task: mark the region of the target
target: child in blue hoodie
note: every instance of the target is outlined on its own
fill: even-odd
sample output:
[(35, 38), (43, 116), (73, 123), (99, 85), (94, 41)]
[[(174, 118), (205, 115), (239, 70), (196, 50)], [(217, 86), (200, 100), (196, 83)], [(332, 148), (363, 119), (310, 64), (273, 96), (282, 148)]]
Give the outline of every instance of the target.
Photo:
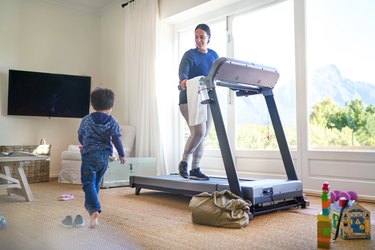
[(81, 176), (82, 188), (85, 194), (85, 203), (84, 205), (90, 216), (90, 222), (89, 227), (94, 228), (98, 223), (98, 217), (101, 212), (101, 207), (98, 195), (103, 177), (108, 167), (109, 159), (113, 152), (113, 144), (118, 151), (120, 164), (125, 164), (125, 155), (121, 139), (121, 131), (118, 123), (111, 114), (114, 103), (114, 94), (112, 90), (104, 88), (96, 88), (91, 94), (91, 105), (95, 111), (84, 117), (81, 122), (78, 132), (78, 140), (82, 146), (81, 151), (82, 160), (81, 171)]

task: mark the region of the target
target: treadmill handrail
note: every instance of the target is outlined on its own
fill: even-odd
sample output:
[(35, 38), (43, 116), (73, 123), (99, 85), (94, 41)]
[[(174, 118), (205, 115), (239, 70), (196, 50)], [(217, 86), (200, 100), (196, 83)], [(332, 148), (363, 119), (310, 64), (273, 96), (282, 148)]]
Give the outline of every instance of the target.
[(221, 65), (227, 61), (227, 58), (223, 57), (219, 58), (218, 58), (211, 67), (210, 71), (209, 71), (208, 75), (201, 80), (207, 87), (209, 89), (211, 89), (215, 87), (215, 77)]

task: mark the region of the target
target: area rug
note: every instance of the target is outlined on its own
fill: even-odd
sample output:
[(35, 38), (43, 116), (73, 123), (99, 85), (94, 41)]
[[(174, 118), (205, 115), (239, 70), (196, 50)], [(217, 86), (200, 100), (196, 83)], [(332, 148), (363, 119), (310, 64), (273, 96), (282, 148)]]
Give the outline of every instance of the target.
[[(8, 228), (0, 231), (0, 249), (36, 249), (40, 250), (51, 249), (187, 249), (317, 249), (316, 236), (317, 226), (316, 215), (319, 211), (319, 200), (306, 209), (293, 209), (256, 216), (250, 222), (248, 226), (242, 229), (234, 229), (218, 228), (193, 224), (191, 218), (191, 212), (188, 206), (191, 197), (146, 190), (142, 190), (140, 195), (134, 195), (134, 189), (127, 187), (103, 189), (99, 192), (103, 210), (99, 218), (99, 224), (95, 229), (91, 229), (87, 226), (89, 217), (83, 206), (84, 196), (80, 185), (62, 184), (54, 182), (34, 183), (31, 187), (35, 201), (27, 202), (21, 197), (15, 195), (7, 196), (5, 190), (0, 190), (0, 213), (8, 220)], [(375, 249), (374, 234), (375, 229), (372, 223), (372, 240), (339, 240), (332, 245), (332, 249)], [(78, 213), (84, 217), (86, 224), (83, 228), (66, 228), (60, 223), (66, 215), (70, 215), (74, 218)], [(74, 195), (74, 199), (66, 201), (60, 201), (59, 196), (64, 193), (70, 193)]]

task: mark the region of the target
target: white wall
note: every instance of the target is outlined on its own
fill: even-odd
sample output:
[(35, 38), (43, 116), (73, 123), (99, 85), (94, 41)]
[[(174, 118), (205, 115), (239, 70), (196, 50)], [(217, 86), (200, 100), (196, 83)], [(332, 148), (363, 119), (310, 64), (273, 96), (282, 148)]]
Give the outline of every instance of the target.
[(100, 37), (100, 18), (98, 14), (74, 10), (66, 8), (40, 0), (0, 0), (0, 94), (1, 98), (0, 105), (0, 145), (37, 145), (42, 137), (52, 146), (51, 164), (51, 176), (57, 176), (60, 169), (60, 154), (69, 144), (77, 143), (77, 128), (81, 119), (67, 118), (21, 117), (6, 115), (8, 79), (8, 72), (9, 68), (26, 70), (91, 76), (93, 87), (97, 84), (100, 73), (100, 55), (99, 51)]

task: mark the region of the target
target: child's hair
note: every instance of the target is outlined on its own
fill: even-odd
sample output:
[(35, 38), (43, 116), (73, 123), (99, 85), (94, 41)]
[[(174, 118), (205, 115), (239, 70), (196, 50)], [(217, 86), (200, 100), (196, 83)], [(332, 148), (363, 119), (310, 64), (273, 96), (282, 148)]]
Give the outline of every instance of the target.
[(114, 102), (114, 94), (112, 90), (105, 88), (98, 87), (94, 90), (93, 90), (90, 96), (91, 98), (91, 104), (94, 109), (95, 110), (99, 111), (108, 110), (112, 108), (113, 108)]

